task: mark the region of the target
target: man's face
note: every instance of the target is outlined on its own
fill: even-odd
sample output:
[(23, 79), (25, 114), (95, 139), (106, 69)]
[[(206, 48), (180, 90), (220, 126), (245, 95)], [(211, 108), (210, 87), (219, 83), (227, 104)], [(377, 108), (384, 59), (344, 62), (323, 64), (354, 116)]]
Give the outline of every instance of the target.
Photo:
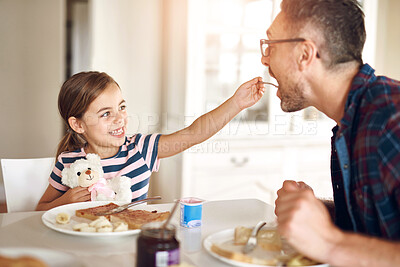
[[(269, 45), (269, 56), (266, 57), (262, 56), (261, 63), (269, 68), (269, 74), (276, 79), (279, 85), (277, 95), (281, 100), (281, 107), (284, 112), (292, 112), (300, 110), (306, 107), (306, 101), (304, 97), (304, 87), (302, 83), (302, 78), (301, 74), (297, 68), (296, 61), (296, 54), (294, 50), (295, 46), (299, 43), (278, 43)], [(297, 38), (302, 36), (291, 36), (286, 27), (286, 21), (283, 14), (279, 13), (267, 31), (268, 40), (283, 39)]]

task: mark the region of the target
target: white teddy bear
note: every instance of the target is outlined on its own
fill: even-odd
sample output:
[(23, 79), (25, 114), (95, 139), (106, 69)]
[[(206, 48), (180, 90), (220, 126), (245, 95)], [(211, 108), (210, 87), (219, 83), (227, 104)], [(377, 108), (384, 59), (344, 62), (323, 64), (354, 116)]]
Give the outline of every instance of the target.
[(64, 168), (61, 174), (62, 178), (61, 180), (63, 184), (72, 188), (79, 186), (84, 187), (88, 187), (88, 189), (91, 193), (91, 201), (109, 201), (111, 200), (127, 202), (131, 202), (132, 197), (130, 177), (120, 176), (108, 179), (103, 178), (104, 174), (101, 164), (100, 157), (96, 154), (87, 154), (86, 159), (80, 159), (71, 164), (68, 168)]

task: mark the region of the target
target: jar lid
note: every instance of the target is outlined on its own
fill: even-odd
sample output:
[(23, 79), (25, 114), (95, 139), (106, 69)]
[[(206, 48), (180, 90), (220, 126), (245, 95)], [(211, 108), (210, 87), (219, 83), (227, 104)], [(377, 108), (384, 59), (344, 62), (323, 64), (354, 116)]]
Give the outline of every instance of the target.
[(141, 235), (148, 237), (159, 239), (170, 239), (174, 237), (175, 235), (176, 229), (174, 225), (170, 224), (168, 224), (164, 230), (162, 227), (164, 223), (165, 222), (153, 222), (145, 224), (141, 228), (140, 236)]

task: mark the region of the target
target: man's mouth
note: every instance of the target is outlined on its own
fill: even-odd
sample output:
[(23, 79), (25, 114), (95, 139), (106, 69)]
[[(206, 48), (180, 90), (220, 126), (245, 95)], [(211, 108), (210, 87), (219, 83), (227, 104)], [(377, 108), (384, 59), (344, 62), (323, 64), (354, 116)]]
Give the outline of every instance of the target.
[(124, 130), (122, 126), (121, 128), (119, 128), (109, 132), (112, 136), (116, 136), (118, 137), (124, 134)]

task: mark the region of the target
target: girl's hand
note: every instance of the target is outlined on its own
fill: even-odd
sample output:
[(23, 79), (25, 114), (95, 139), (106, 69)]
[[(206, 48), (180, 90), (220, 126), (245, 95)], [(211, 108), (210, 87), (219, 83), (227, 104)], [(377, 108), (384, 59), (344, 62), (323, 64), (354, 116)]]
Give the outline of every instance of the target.
[(233, 97), (233, 99), (238, 107), (242, 110), (244, 109), (252, 106), (259, 101), (262, 97), (265, 91), (265, 85), (259, 82), (263, 82), (261, 77), (257, 77), (255, 78), (242, 84), (236, 91)]
[(91, 200), (91, 193), (89, 192), (87, 187), (83, 187), (77, 186), (79, 187), (72, 188), (67, 191), (62, 195), (63, 201), (66, 204), (89, 201)]

